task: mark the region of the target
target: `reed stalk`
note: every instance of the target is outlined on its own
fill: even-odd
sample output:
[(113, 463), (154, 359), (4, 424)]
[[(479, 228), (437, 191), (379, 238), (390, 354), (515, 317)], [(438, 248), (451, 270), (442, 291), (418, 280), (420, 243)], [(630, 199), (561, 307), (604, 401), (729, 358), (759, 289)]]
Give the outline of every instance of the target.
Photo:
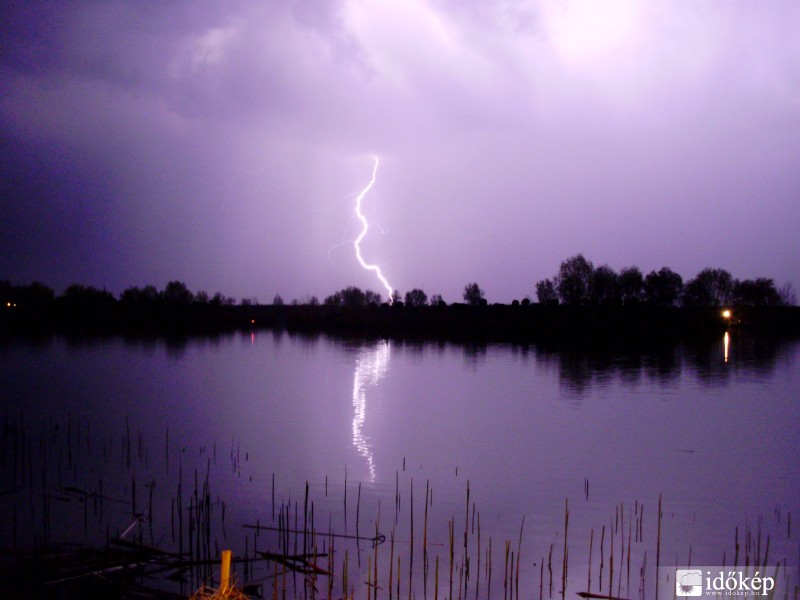
[(389, 600), (392, 600), (393, 596), (393, 589), (392, 585), (393, 579), (394, 555), (395, 532), (395, 528), (393, 524), (390, 536), (390, 549), (389, 572), (389, 587)]
[(519, 534), (517, 552), (517, 562), (515, 574), (515, 578), (514, 585), (517, 598), (520, 598), (519, 591), (520, 570), (521, 560), (521, 546), (525, 520), (525, 516), (523, 515)]
[[(467, 480), (466, 490), (465, 513), (465, 521), (463, 538), (464, 556), (463, 561), (464, 565), (461, 573), (459, 586), (461, 591), (461, 581), (463, 578), (463, 592), (466, 597), (469, 577), (469, 549), (468, 544), (469, 522), (470, 481)], [(459, 598), (463, 597), (459, 591)]]
[(427, 546), (428, 532), (428, 513), (430, 484), (429, 480), (426, 480), (425, 508), (424, 512), (423, 531), (423, 598), (426, 600), (427, 598), (428, 575), (429, 561)]
[(613, 590), (614, 558), (614, 538), (615, 540), (614, 522), (610, 522), (610, 540), (609, 563), (609, 580), (608, 595), (613, 597)]
[(630, 589), (630, 578), (631, 556), (632, 533), (633, 523), (633, 519), (629, 519), (628, 544), (627, 556), (626, 573), (626, 591)]
[(448, 522), (449, 544), (449, 594), (448, 598), (453, 599), (453, 581), (454, 559), (454, 520), (452, 517)]
[(438, 553), (435, 558), (435, 570), (434, 593), (434, 600), (438, 600), (439, 584), (439, 558)]
[(414, 495), (413, 476), (410, 481), (410, 506), (409, 510), (410, 514), (410, 539), (409, 560), (408, 599), (412, 600), (413, 576), (414, 548)]
[(565, 506), (564, 529), (564, 545), (562, 561), (562, 599), (565, 595), (566, 591), (566, 584), (568, 573), (568, 537), (569, 515), (568, 499), (565, 499)]
[(487, 600), (490, 600), (491, 596), (491, 590), (492, 568), (492, 539), (490, 536), (489, 540), (487, 552)]
[[(662, 504), (662, 494), (659, 494), (657, 522), (657, 537), (656, 560), (656, 574), (660, 566), (660, 557), (661, 535)], [(658, 598), (659, 586), (659, 577), (656, 577), (655, 592), (655, 597)], [(737, 545), (737, 555), (738, 553), (738, 543)]]
[(591, 592), (591, 583), (592, 563), (593, 541), (593, 537), (594, 529), (592, 528), (590, 532), (589, 552), (588, 559), (588, 572), (587, 591)]
[(477, 560), (478, 558), (476, 573), (475, 600), (478, 600), (479, 594), (480, 585), (481, 563), (481, 536), (480, 513), (478, 513), (477, 518)]

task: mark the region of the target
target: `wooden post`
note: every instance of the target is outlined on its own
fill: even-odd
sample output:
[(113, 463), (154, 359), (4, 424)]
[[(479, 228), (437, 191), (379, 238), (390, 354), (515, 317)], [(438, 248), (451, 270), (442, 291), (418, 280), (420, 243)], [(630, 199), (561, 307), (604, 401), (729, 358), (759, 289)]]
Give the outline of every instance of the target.
[(224, 550), (222, 553), (220, 584), (219, 591), (224, 593), (230, 588), (230, 571), (232, 550)]

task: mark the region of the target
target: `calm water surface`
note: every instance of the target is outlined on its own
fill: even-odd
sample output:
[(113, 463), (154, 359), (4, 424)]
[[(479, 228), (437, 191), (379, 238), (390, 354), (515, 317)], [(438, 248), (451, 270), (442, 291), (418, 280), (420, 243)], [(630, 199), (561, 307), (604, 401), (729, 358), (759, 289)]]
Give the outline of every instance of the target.
[[(285, 506), (301, 510), (308, 481), (318, 529), (340, 532), (395, 535), (417, 598), (433, 591), (423, 588), (421, 549), (410, 559), (412, 508), (417, 547), (421, 542), (427, 486), (429, 561), (438, 554), (446, 573), (450, 519), (462, 548), (466, 525), (469, 548), (455, 564), (463, 579), (468, 556), (472, 567), (465, 585), (486, 587), (489, 537), (493, 544), (494, 584), (502, 595), (505, 540), (521, 559), (521, 586), (536, 597), (543, 576), (544, 598), (549, 594), (548, 556), (555, 575), (553, 595), (561, 595), (561, 568), (564, 550), (565, 507), (569, 507), (567, 595), (587, 589), (590, 562), (593, 592), (599, 585), (601, 540), (606, 589), (612, 537), (617, 564), (613, 592), (638, 598), (644, 564), (646, 597), (652, 597), (659, 495), (663, 503), (661, 563), (671, 565), (732, 563), (738, 526), (741, 564), (746, 551), (762, 558), (769, 535), (769, 565), (781, 560), (796, 568), (800, 551), (800, 343), (766, 344), (733, 336), (702, 347), (677, 347), (646, 355), (615, 356), (503, 346), (412, 345), (386, 341), (350, 342), (259, 332), (176, 343), (121, 340), (21, 342), (0, 346), (0, 388), (4, 418), (2, 508), (15, 519), (2, 527), (3, 547), (46, 541), (98, 542), (123, 531), (131, 523), (132, 503), (155, 505), (149, 531), (138, 532), (143, 541), (164, 547), (177, 545), (174, 520), (176, 493), (189, 497), (197, 479), (208, 477), (213, 498), (225, 503), (225, 528), (213, 531), (215, 545), (243, 554), (257, 544), (264, 550), (276, 542), (265, 533), (258, 538), (241, 524), (274, 523)], [(70, 492), (97, 487), (101, 483), (106, 496), (115, 496), (100, 519), (87, 519)], [(629, 553), (633, 574), (616, 581)], [(15, 445), (28, 446), (29, 461)]]

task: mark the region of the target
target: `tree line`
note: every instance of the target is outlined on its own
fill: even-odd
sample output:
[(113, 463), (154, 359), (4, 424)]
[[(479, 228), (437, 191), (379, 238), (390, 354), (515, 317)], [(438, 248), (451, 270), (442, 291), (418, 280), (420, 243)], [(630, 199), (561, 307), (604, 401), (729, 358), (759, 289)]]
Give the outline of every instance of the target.
[[(73, 284), (67, 287), (61, 295), (57, 296), (52, 288), (40, 282), (35, 282), (29, 285), (16, 286), (3, 279), (0, 283), (0, 297), (6, 308), (24, 308), (43, 309), (57, 305), (68, 308), (73, 307), (87, 307), (100, 308), (113, 306), (118, 304), (136, 307), (207, 305), (212, 306), (232, 306), (238, 303), (235, 299), (218, 292), (213, 296), (209, 296), (205, 291), (191, 292), (185, 283), (176, 280), (168, 282), (162, 290), (158, 290), (154, 285), (146, 285), (142, 287), (132, 286), (124, 290), (117, 299), (114, 294), (106, 290), (80, 284)], [(258, 302), (244, 297), (239, 303), (244, 306)]]
[(558, 272), (554, 277), (542, 280), (535, 284), (538, 303), (548, 304), (587, 305), (622, 305), (645, 304), (663, 307), (682, 306), (704, 306), (708, 307), (737, 306), (760, 307), (794, 305), (797, 297), (789, 282), (778, 290), (772, 278), (736, 280), (727, 270), (719, 268), (704, 268), (693, 278), (685, 282), (681, 276), (666, 266), (645, 275), (635, 266), (624, 268), (618, 273), (607, 265), (595, 266), (580, 253), (562, 262)]
[[(629, 306), (643, 304), (660, 307), (691, 306), (719, 307), (728, 306), (769, 307), (794, 305), (798, 299), (790, 283), (778, 289), (771, 278), (735, 279), (726, 269), (706, 268), (687, 281), (667, 266), (644, 275), (637, 266), (627, 267), (617, 272), (607, 265), (595, 266), (581, 254), (564, 260), (553, 277), (536, 282), (535, 291), (538, 303), (545, 305)], [(118, 299), (109, 291), (79, 284), (71, 285), (59, 296), (48, 286), (40, 282), (19, 286), (0, 280), (0, 301), (5, 309), (22, 308), (41, 310), (57, 305), (67, 308), (102, 309), (117, 305), (137, 309), (164, 307), (173, 308), (193, 306), (221, 307), (259, 305), (257, 298), (243, 298), (238, 301), (219, 292), (211, 296), (206, 291), (191, 292), (183, 281), (172, 280), (160, 291), (154, 285), (132, 286), (123, 291)], [(383, 304), (381, 293), (349, 286), (324, 298), (322, 304), (329, 306), (356, 307), (377, 306)], [(402, 295), (397, 291), (392, 294), (391, 305), (415, 307), (447, 305), (440, 293), (430, 297), (421, 289), (415, 288)], [(475, 306), (488, 305), (485, 292), (475, 281), (465, 285), (462, 297), (465, 304)], [(320, 306), (317, 296), (307, 296), (299, 300), (291, 300), (292, 305)], [(280, 294), (276, 294), (271, 304), (278, 307), (285, 304)], [(528, 305), (532, 301), (526, 297), (522, 301), (514, 300), (511, 305)]]
[[(563, 261), (555, 276), (536, 282), (535, 289), (538, 303), (545, 305), (627, 306), (644, 304), (661, 307), (701, 307), (742, 306), (756, 307), (787, 306), (796, 304), (797, 297), (789, 282), (779, 289), (772, 278), (736, 279), (726, 270), (719, 268), (706, 268), (685, 283), (683, 277), (666, 266), (645, 275), (636, 265), (617, 272), (607, 265), (595, 266), (580, 253)], [(344, 306), (365, 306), (381, 304), (381, 295), (371, 290), (364, 291), (352, 286), (339, 291), (325, 299), (325, 305)], [(414, 289), (402, 296), (396, 290), (392, 297), (392, 304), (414, 306), (442, 306), (446, 304), (440, 294), (434, 294), (429, 302), (424, 290)], [(473, 306), (487, 305), (486, 293), (476, 281), (465, 285), (462, 297), (465, 304)], [(511, 305), (528, 305), (532, 301), (526, 297), (522, 301), (514, 300)]]

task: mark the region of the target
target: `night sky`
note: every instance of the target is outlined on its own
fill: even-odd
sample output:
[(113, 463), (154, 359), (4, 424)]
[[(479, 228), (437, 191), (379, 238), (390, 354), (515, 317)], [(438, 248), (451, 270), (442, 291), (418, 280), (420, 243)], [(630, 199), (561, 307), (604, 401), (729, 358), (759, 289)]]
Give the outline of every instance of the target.
[(184, 281), (190, 289), (257, 299), (323, 297), (351, 284), (384, 292), (374, 275), (359, 268), (352, 244), (361, 228), (354, 216), (354, 200), (372, 176), (373, 154), (381, 158), (376, 181), (362, 207), (373, 225), (363, 243), (364, 258), (380, 265), (392, 286), (404, 292), (417, 287), (459, 302), (466, 282), (478, 281), (490, 303), (535, 296), (535, 281), (554, 275), (561, 261), (580, 252), (597, 265), (639, 266), (644, 273), (667, 265), (688, 280), (704, 267), (722, 267), (741, 279), (763, 276), (800, 286), (800, 2), (790, 1), (615, 1), (358, 0), (3, 2), (0, 20), (0, 277), (19, 285), (41, 280), (59, 291), (76, 282), (119, 293), (128, 286)]

